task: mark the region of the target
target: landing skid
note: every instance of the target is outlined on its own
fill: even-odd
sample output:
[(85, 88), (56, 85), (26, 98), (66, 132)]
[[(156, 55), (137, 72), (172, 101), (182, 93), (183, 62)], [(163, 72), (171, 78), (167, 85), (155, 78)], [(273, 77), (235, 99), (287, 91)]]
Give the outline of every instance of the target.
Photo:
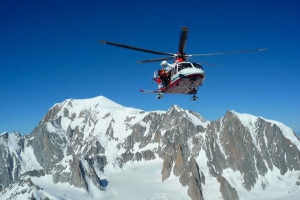
[(163, 98), (163, 93), (158, 93), (158, 96), (157, 94), (156, 99), (160, 99)]
[(195, 101), (199, 98), (195, 95), (194, 94), (192, 98), (190, 99), (194, 101)]

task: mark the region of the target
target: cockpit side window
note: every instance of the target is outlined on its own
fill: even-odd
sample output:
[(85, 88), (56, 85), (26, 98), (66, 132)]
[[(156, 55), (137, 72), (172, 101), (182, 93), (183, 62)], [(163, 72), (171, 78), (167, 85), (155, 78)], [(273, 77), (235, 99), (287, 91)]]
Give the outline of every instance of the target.
[(177, 69), (178, 69), (177, 65), (173, 68), (172, 69), (172, 75), (176, 74), (177, 73)]
[(178, 66), (178, 73), (182, 68), (182, 64), (180, 63), (176, 66)]

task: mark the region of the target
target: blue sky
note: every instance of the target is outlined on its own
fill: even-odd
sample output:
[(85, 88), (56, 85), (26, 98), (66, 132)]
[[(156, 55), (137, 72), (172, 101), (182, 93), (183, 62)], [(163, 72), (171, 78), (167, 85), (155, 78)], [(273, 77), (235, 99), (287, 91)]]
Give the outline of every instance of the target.
[[(251, 114), (282, 122), (300, 133), (300, 86), (299, 82), (300, 68), (299, 56), (300, 52), (300, 4), (298, 0), (276, 1), (201, 0), (143, 1), (139, 0), (63, 1), (2, 0), (0, 8), (1, 39), (0, 48), (0, 64), (1, 68), (0, 79), (0, 132), (18, 131), (25, 134), (30, 133), (46, 113), (51, 106), (68, 98), (83, 99), (102, 95), (122, 105), (147, 110), (166, 110), (174, 104), (198, 112), (208, 120), (215, 120), (223, 116), (227, 110), (234, 110), (238, 112)], [(244, 49), (269, 48), (266, 52), (204, 57), (195, 57), (191, 60), (216, 64), (214, 67), (204, 66), (207, 76), (204, 84), (198, 91), (199, 100), (195, 102), (189, 100), (189, 96), (169, 95), (160, 100), (156, 100), (154, 95), (139, 93), (138, 89), (157, 89), (156, 84), (151, 81), (153, 71), (160, 68), (159, 63), (137, 64), (138, 60), (156, 58), (160, 56), (99, 44), (97, 40), (106, 40), (160, 51), (177, 52), (180, 29), (186, 25), (189, 29), (186, 53), (206, 53)]]

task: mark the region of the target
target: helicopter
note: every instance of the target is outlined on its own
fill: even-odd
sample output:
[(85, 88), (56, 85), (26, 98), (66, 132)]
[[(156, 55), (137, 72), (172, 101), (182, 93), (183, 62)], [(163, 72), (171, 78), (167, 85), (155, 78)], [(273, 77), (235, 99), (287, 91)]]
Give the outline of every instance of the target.
[[(154, 72), (153, 79), (158, 85), (158, 90), (140, 90), (140, 92), (145, 93), (152, 93), (157, 94), (157, 99), (161, 99), (164, 94), (187, 94), (192, 95), (191, 101), (192, 100), (194, 101), (198, 99), (197, 94), (198, 89), (203, 83), (205, 79), (205, 72), (203, 67), (200, 63), (194, 62), (189, 62), (188, 59), (192, 56), (206, 56), (228, 54), (235, 54), (249, 52), (265, 51), (266, 48), (255, 49), (251, 50), (243, 50), (227, 52), (223, 52), (200, 54), (186, 54), (184, 50), (186, 44), (188, 32), (188, 28), (184, 26), (181, 30), (179, 41), (178, 53), (170, 53), (153, 50), (146, 49), (128, 45), (101, 40), (99, 41), (100, 43), (114, 46), (143, 52), (160, 55), (164, 55), (168, 57), (154, 59), (142, 60), (138, 62), (141, 63), (156, 62), (161, 61), (161, 65), (162, 69)], [(172, 60), (173, 59), (173, 63), (168, 63), (167, 60)]]

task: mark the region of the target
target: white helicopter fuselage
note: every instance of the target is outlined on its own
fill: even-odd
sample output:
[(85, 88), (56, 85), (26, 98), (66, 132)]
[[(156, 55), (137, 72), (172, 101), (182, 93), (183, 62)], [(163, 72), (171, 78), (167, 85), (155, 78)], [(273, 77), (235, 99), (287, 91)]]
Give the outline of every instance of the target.
[(163, 61), (161, 65), (165, 67), (167, 67), (166, 68), (170, 74), (170, 79), (169, 83), (164, 92), (164, 93), (183, 94), (196, 94), (199, 86), (203, 84), (203, 82), (205, 79), (205, 73), (201, 65), (197, 63), (187, 62), (182, 62), (170, 64)]

